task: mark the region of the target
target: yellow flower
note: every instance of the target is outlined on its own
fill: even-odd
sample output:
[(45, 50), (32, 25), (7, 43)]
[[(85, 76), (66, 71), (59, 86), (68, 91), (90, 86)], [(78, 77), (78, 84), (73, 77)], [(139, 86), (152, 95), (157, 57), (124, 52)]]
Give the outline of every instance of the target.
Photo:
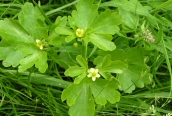
[(76, 31), (77, 38), (78, 37), (83, 37), (84, 35), (84, 30), (83, 29), (79, 29), (79, 27)]
[(41, 40), (37, 39), (36, 40), (37, 45), (42, 51), (43, 47), (43, 44)]
[(87, 76), (92, 78), (93, 81), (95, 81), (97, 77), (98, 79), (100, 76), (99, 72), (98, 74), (98, 69), (93, 68), (89, 68), (91, 69), (88, 69), (88, 73), (89, 73)]

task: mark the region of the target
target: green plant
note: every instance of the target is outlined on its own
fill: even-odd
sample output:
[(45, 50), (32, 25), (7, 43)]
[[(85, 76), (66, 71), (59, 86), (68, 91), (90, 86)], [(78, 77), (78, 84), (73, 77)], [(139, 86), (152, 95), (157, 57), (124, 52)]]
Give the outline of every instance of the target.
[[(98, 108), (109, 103), (114, 104), (121, 101), (120, 100), (123, 96), (120, 94), (132, 93), (137, 88), (142, 88), (146, 85), (151, 84), (153, 75), (150, 70), (150, 64), (151, 60), (147, 60), (151, 56), (153, 49), (163, 53), (167, 62), (171, 77), (171, 66), (166, 48), (166, 45), (171, 51), (171, 47), (167, 42), (163, 40), (163, 32), (162, 28), (163, 22), (159, 20), (149, 12), (149, 8), (142, 5), (137, 0), (125, 1), (127, 0), (119, 1), (120, 0), (107, 2), (100, 4), (93, 3), (93, 0), (80, 0), (76, 6), (76, 10), (72, 11), (71, 16), (58, 16), (53, 24), (48, 17), (44, 14), (39, 5), (33, 6), (33, 4), (26, 2), (22, 7), (17, 19), (7, 18), (0, 20), (0, 35), (2, 39), (0, 43), (0, 59), (4, 67), (18, 67), (18, 72), (22, 73), (29, 69), (31, 73), (38, 71), (42, 73), (48, 72), (51, 63), (55, 63), (59, 67), (63, 68), (64, 74), (67, 79), (62, 77), (58, 74), (59, 78), (58, 82), (63, 84), (58, 86), (59, 87), (65, 88), (61, 97), (62, 101), (66, 101), (70, 108), (68, 113), (72, 116), (93, 116)], [(114, 6), (118, 8), (118, 10), (111, 10), (106, 8), (99, 12), (99, 7), (106, 7), (109, 6)], [(49, 80), (45, 83), (37, 82), (35, 83), (45, 84), (49, 84), (53, 82)], [(127, 37), (128, 32), (135, 36)], [(161, 41), (163, 46), (158, 49), (158, 47)], [(71, 79), (72, 83), (67, 82), (62, 80), (68, 80)], [(153, 24), (149, 27), (151, 21)], [(153, 22), (154, 18), (157, 21)], [(144, 16), (141, 18), (138, 16)], [(156, 29), (160, 27), (158, 31)]]

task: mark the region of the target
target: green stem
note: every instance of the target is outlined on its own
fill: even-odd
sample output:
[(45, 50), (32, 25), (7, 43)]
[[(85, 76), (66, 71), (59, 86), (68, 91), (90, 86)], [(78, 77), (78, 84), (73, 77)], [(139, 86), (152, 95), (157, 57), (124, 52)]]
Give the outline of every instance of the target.
[(87, 47), (88, 43), (83, 41), (82, 45), (83, 43), (83, 50), (82, 53), (83, 51), (82, 55), (83, 57), (87, 62)]
[(66, 5), (60, 7), (47, 12), (46, 13), (47, 17), (48, 15), (52, 15), (52, 14), (60, 11), (61, 10), (73, 5), (77, 3), (78, 2), (80, 1), (78, 0), (76, 0)]

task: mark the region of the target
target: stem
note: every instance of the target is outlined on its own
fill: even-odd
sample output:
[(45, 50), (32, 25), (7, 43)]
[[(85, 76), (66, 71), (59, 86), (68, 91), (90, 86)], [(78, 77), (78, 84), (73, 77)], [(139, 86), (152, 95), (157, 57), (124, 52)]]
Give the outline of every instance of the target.
[(83, 51), (82, 55), (85, 60), (87, 61), (87, 47), (88, 43), (83, 41), (82, 45), (83, 43)]
[(61, 10), (73, 5), (77, 3), (78, 1), (79, 3), (79, 0), (75, 0), (75, 1), (68, 4), (60, 7), (47, 12), (46, 13), (47, 17), (48, 15), (52, 15), (52, 14), (60, 11)]

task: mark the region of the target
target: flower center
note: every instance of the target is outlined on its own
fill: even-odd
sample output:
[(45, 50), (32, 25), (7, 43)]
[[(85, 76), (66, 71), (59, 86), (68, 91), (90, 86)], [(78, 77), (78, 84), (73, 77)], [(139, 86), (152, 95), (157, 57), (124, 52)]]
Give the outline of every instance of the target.
[(95, 79), (98, 78), (100, 77), (100, 74), (97, 72), (99, 72), (98, 69), (93, 68), (89, 68), (91, 69), (88, 69), (88, 75), (87, 76), (92, 78), (93, 81), (97, 80)]
[(76, 31), (76, 36), (79, 37), (83, 37), (84, 35), (84, 30), (83, 29), (79, 29), (79, 27)]
[(43, 44), (41, 40), (37, 39), (36, 42), (38, 47), (42, 50), (43, 48)]
[(97, 76), (97, 72), (93, 72), (91, 73), (92, 77), (93, 77)]

